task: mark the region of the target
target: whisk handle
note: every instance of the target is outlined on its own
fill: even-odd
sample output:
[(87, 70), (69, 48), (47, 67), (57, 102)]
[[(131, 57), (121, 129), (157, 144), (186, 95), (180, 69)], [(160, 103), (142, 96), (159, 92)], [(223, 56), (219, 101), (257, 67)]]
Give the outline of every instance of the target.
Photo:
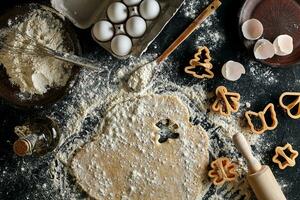
[(63, 52), (53, 51), (49, 53), (51, 54), (51, 55), (60, 60), (64, 61), (87, 68), (93, 70), (102, 71), (106, 70), (104, 68), (100, 67), (98, 63), (94, 61), (87, 58), (81, 57), (76, 55)]

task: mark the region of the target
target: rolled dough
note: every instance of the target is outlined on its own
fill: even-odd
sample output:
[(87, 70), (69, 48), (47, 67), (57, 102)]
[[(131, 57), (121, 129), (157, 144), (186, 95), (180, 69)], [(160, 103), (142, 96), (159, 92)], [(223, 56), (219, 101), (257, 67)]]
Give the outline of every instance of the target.
[[(169, 95), (146, 95), (148, 96), (137, 97), (116, 105), (108, 110), (101, 127), (97, 136), (92, 142), (87, 144), (77, 151), (71, 162), (71, 168), (77, 182), (92, 198), (99, 199), (144, 199), (151, 200), (166, 199), (170, 200), (195, 199), (200, 199), (204, 184), (207, 180), (207, 169), (209, 157), (208, 152), (208, 138), (206, 133), (202, 127), (198, 126), (193, 126), (189, 121), (189, 112), (187, 107), (178, 97)], [(176, 132), (179, 133), (179, 138), (168, 139), (165, 143), (159, 143), (160, 133), (160, 129), (157, 125), (158, 122), (167, 119), (176, 125)]]

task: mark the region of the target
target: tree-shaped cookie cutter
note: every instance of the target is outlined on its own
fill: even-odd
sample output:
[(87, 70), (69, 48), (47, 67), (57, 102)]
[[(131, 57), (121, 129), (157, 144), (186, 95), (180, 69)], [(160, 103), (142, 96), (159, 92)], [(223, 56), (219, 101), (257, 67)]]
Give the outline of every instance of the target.
[[(272, 159), (273, 162), (278, 164), (279, 168), (282, 170), (289, 166), (291, 167), (295, 166), (296, 162), (296, 158), (298, 157), (298, 151), (294, 150), (291, 145), (292, 144), (287, 143), (285, 146), (281, 147), (280, 146), (276, 147), (275, 152), (275, 154)], [(288, 150), (290, 153), (290, 155), (288, 156), (285, 151)], [(282, 162), (280, 158), (279, 160), (279, 157), (282, 157), (285, 161)]]
[[(257, 113), (252, 111), (249, 111), (245, 112), (245, 116), (252, 132), (256, 134), (261, 134), (268, 130), (273, 130), (277, 127), (278, 123), (278, 122), (274, 106), (274, 104), (270, 103), (264, 108), (264, 110)], [(258, 117), (260, 120), (262, 125), (260, 129), (256, 129), (255, 126), (252, 121), (252, 116)], [(269, 126), (266, 120), (266, 116), (265, 116), (268, 111), (270, 112), (270, 115), (272, 122), (271, 126), (270, 124)]]
[(226, 157), (221, 157), (212, 162), (210, 165), (212, 169), (208, 172), (208, 176), (212, 179), (212, 183), (215, 185), (223, 185), (225, 182), (230, 181), (234, 181), (237, 177), (238, 175), (236, 171), (237, 166), (233, 163)]
[[(300, 117), (300, 92), (285, 92), (280, 96), (279, 101), (279, 103), (282, 108), (285, 109), (289, 117), (293, 118), (294, 119), (299, 119)], [(292, 97), (296, 97), (296, 99), (287, 105), (284, 103), (284, 99), (285, 97), (290, 98)], [(292, 110), (296, 108), (297, 110), (297, 112), (293, 114), (292, 111)]]
[[(214, 77), (214, 73), (210, 70), (214, 67), (213, 66), (211, 62), (210, 63), (211, 59), (210, 52), (208, 48), (205, 46), (200, 46), (202, 47), (198, 47), (197, 53), (193, 56), (195, 57), (189, 61), (190, 66), (185, 67), (184, 72), (185, 70), (185, 73), (189, 74), (196, 78), (201, 79), (206, 78), (210, 79)], [(193, 70), (197, 68), (202, 68), (204, 69), (204, 73), (203, 74), (199, 74)]]
[(239, 106), (240, 94), (233, 92), (229, 92), (226, 87), (222, 86), (219, 86), (216, 90), (215, 95), (216, 93), (216, 99), (212, 105), (211, 107), (214, 112), (217, 112), (221, 114), (222, 115), (227, 116), (231, 115), (232, 112), (237, 112), (239, 108)]

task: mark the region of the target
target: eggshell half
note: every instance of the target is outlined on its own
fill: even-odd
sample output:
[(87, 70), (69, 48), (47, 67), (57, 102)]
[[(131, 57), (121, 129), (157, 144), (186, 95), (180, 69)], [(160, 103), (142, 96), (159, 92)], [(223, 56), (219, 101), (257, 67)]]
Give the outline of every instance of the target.
[(254, 47), (254, 55), (256, 59), (259, 59), (264, 60), (270, 58), (272, 58), (275, 54), (275, 50), (273, 44), (269, 41), (265, 39), (261, 39), (257, 41)]
[(227, 61), (223, 66), (221, 71), (224, 78), (230, 81), (238, 81), (236, 80), (240, 79), (241, 75), (246, 73), (244, 66), (238, 62), (237, 62), (230, 60), (231, 61)]
[(258, 20), (253, 18), (244, 22), (242, 26), (242, 32), (244, 37), (249, 40), (256, 40), (262, 36), (264, 29), (262, 23)]
[(275, 54), (281, 56), (285, 56), (291, 54), (293, 51), (293, 38), (290, 36), (286, 34), (282, 35), (280, 35), (275, 39), (273, 43), (275, 51)]

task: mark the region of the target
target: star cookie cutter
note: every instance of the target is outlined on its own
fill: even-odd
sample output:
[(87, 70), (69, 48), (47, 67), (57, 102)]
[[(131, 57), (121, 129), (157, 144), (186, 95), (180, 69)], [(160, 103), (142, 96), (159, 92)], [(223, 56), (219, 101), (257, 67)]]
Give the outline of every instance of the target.
[(239, 106), (240, 94), (233, 92), (229, 92), (226, 87), (223, 86), (219, 86), (216, 90), (215, 95), (216, 93), (216, 99), (212, 105), (211, 107), (214, 112), (217, 112), (224, 116), (227, 116), (231, 115), (232, 112), (237, 112), (239, 108)]
[[(300, 93), (298, 92), (285, 92), (280, 96), (279, 101), (279, 103), (282, 108), (285, 109), (289, 117), (291, 117), (293, 119), (299, 119), (300, 117)], [(291, 102), (287, 105), (284, 103), (284, 99), (285, 97), (289, 98), (293, 97), (297, 97), (296, 98), (295, 100)], [(297, 112), (292, 112), (292, 111), (296, 111)]]
[(226, 157), (221, 157), (212, 162), (210, 165), (212, 169), (208, 172), (208, 176), (212, 179), (212, 183), (215, 185), (222, 185), (227, 181), (234, 181), (237, 177), (238, 175), (236, 171), (237, 166), (233, 163)]
[[(210, 79), (214, 77), (214, 73), (211, 70), (213, 66), (210, 61), (211, 61), (211, 58), (209, 49), (205, 46), (200, 46), (202, 47), (198, 47), (197, 53), (195, 54), (193, 59), (191, 59), (189, 63), (190, 65), (184, 68), (185, 73), (189, 74), (196, 78), (201, 79), (207, 78)], [(205, 73), (199, 74), (194, 70), (198, 68), (203, 68), (204, 72)]]
[[(298, 156), (298, 151), (294, 150), (293, 149), (291, 145), (292, 144), (287, 143), (285, 146), (281, 147), (280, 146), (276, 147), (275, 152), (275, 154), (272, 159), (273, 162), (278, 164), (279, 168), (282, 170), (289, 166), (291, 167), (295, 166), (296, 162), (297, 161), (295, 161)], [(288, 150), (290, 153), (290, 155), (287, 155), (285, 151)], [(285, 161), (282, 162), (279, 158), (280, 157), (282, 157)]]
[[(274, 106), (274, 104), (270, 103), (264, 108), (264, 110), (257, 113), (252, 111), (247, 111), (245, 112), (245, 116), (252, 132), (256, 134), (261, 134), (268, 130), (273, 130), (277, 127), (278, 123)], [(255, 126), (252, 121), (252, 116), (257, 117), (258, 117), (261, 123), (261, 126), (258, 130)], [(272, 121), (272, 124), (269, 125), (266, 119), (266, 113), (269, 112), (270, 112), (270, 116)]]

